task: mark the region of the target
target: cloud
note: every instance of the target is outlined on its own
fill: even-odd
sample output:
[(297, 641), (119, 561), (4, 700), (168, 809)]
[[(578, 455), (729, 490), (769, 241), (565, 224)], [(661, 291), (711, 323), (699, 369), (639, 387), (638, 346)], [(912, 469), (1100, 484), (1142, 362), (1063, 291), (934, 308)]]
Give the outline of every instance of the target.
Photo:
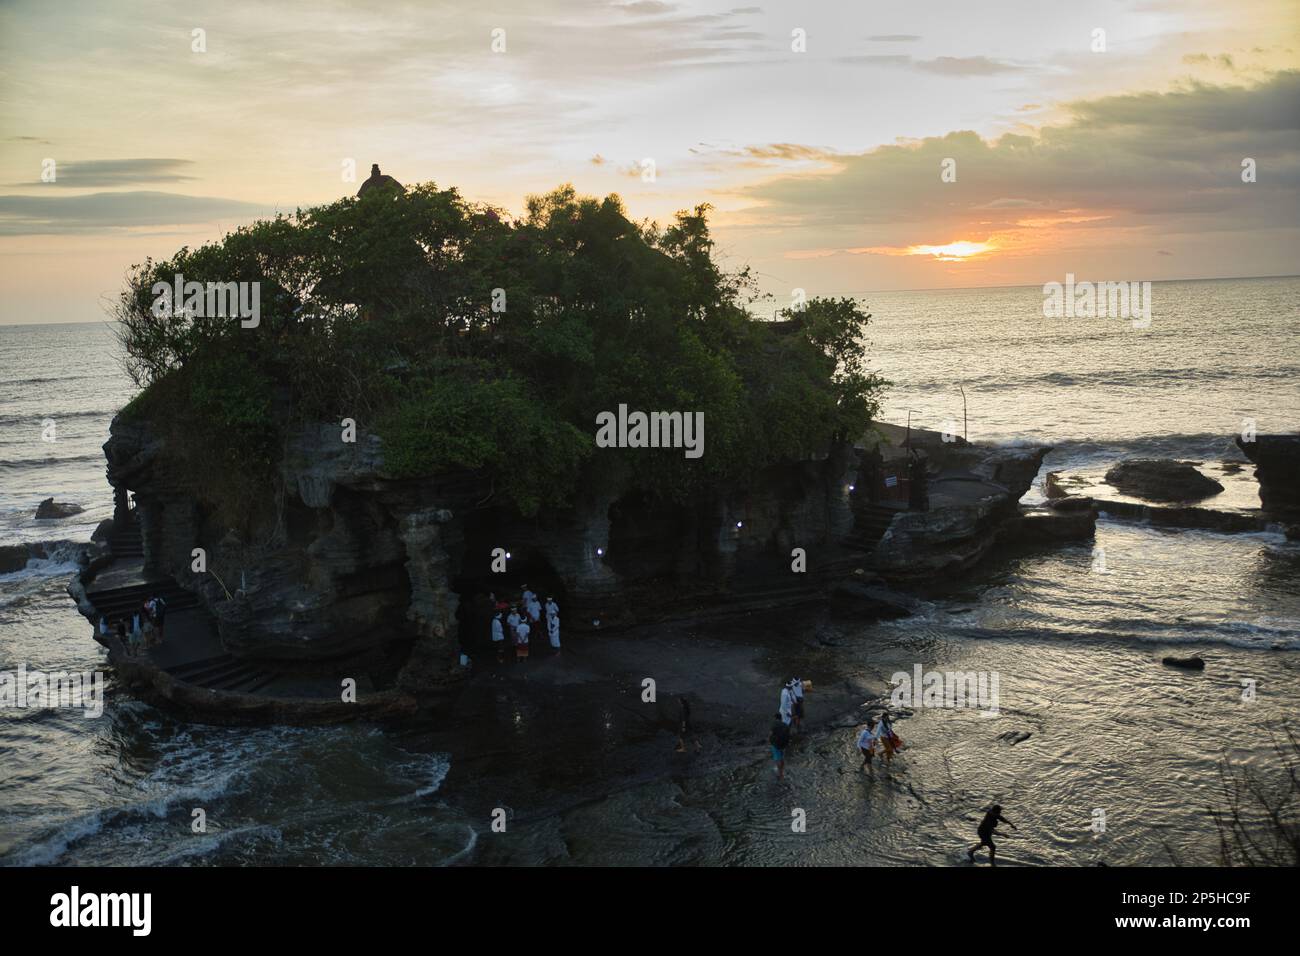
[[(809, 173), (791, 172), (738, 191), (753, 204), (729, 216), (729, 228), (779, 232), (786, 247), (817, 255), (945, 245), (960, 241), (993, 242), (1000, 250), (1025, 251), (1098, 231), (1206, 236), (1210, 233), (1239, 236), (1273, 231), (1300, 252), (1295, 210), (1300, 207), (1300, 114), (1300, 71), (1283, 71), (1250, 86), (1185, 85), (1167, 92), (1145, 92), (1067, 103), (1064, 121), (1026, 133), (1008, 133), (989, 141), (968, 130), (880, 147), (861, 154), (835, 154), (834, 167)], [(1244, 157), (1256, 158), (1260, 171), (1257, 183), (1242, 183), (1241, 166)], [(956, 182), (941, 180), (944, 160), (956, 160)]]
[[(138, 158), (134, 159), (72, 161), (56, 164), (56, 184), (79, 188), (98, 188), (172, 182), (193, 181), (193, 176), (184, 175), (183, 170), (194, 165), (192, 161), (172, 158)], [(46, 185), (38, 179), (32, 183), (13, 183), (9, 185)]]
[(101, 232), (129, 227), (164, 226), (213, 222), (220, 220), (246, 221), (273, 212), (262, 205), (215, 197), (195, 197), (155, 191), (133, 191), (129, 192), (105, 192), (76, 196), (56, 196), (0, 195), (0, 235), (7, 236)]
[(1033, 208), (1037, 209), (1044, 208), (1043, 201), (1021, 198), (1000, 198), (973, 208), (980, 209), (1000, 209)]
[(959, 57), (944, 56), (928, 60), (918, 59), (906, 54), (863, 54), (836, 58), (843, 63), (894, 67), (947, 76), (987, 76), (1024, 71), (1030, 68), (1004, 61), (996, 60), (983, 56)]
[(889, 34), (885, 35), (873, 35), (866, 38), (870, 41), (877, 42), (914, 42), (919, 41), (923, 38), (919, 35), (905, 34)]
[(658, 0), (634, 0), (628, 3), (614, 4), (615, 8), (623, 12), (634, 15), (660, 15), (671, 12), (677, 8), (676, 4), (665, 3)]
[(943, 56), (928, 61), (917, 61), (915, 65), (917, 69), (942, 75), (959, 76), (984, 76), (1019, 71), (1025, 68), (1004, 61), (994, 60), (984, 56), (960, 57)]

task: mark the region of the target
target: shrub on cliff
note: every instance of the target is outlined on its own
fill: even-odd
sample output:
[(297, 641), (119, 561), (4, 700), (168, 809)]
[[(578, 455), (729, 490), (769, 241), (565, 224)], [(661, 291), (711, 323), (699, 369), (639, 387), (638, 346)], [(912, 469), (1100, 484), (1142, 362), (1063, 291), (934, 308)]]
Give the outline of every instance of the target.
[[(815, 300), (780, 324), (756, 321), (743, 308), (753, 285), (747, 270), (726, 274), (715, 260), (704, 207), (679, 214), (668, 228), (629, 221), (618, 198), (580, 198), (570, 186), (530, 200), (521, 220), (426, 183), (400, 194), (378, 191), (244, 227), (216, 243), (136, 267), (117, 309), (126, 366), (145, 391), (130, 413), (202, 421), (191, 440), (269, 466), (280, 430), (296, 422), (335, 421), (349, 416), (384, 440), (386, 465), (395, 476), (412, 478), (450, 469), (477, 469), (524, 512), (569, 501), (583, 474), (678, 498), (717, 481), (741, 487), (764, 466), (817, 451), (860, 431), (874, 412), (883, 383), (866, 369), (862, 335), (869, 318), (852, 300)], [(595, 415), (622, 405), (645, 411), (704, 412), (707, 453), (690, 461), (678, 450), (593, 449)], [(226, 316), (157, 307), (159, 282), (170, 286), (178, 275), (196, 283), (258, 283), (261, 315), (250, 328)]]

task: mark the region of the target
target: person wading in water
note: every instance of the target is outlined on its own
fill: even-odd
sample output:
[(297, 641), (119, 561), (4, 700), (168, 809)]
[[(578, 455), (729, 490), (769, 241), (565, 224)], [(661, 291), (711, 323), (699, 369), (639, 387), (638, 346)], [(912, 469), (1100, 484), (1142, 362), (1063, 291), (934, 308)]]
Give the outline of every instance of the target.
[(968, 856), (971, 863), (975, 863), (974, 856), (975, 852), (985, 845), (990, 849), (990, 864), (996, 866), (996, 849), (992, 839), (998, 822), (1007, 823), (1013, 830), (1018, 828), (1007, 819), (1001, 815), (1001, 806), (996, 803), (989, 808), (976, 831), (981, 841), (968, 850)]

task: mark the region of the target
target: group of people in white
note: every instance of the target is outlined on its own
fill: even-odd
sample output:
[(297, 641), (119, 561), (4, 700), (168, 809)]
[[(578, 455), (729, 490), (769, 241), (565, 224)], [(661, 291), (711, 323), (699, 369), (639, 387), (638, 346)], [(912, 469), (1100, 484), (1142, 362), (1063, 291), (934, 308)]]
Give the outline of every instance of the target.
[[(804, 691), (811, 688), (811, 682), (796, 677), (787, 682), (781, 689), (779, 704), (769, 736), (772, 757), (778, 779), (783, 779), (785, 755), (793, 732), (799, 730), (804, 714)], [(887, 765), (891, 763), (895, 753), (902, 748), (903, 742), (893, 730), (891, 718), (887, 712), (882, 712), (869, 720), (856, 739), (857, 746), (863, 757), (862, 771), (871, 772), (873, 759), (878, 749), (882, 751)]]
[(505, 661), (507, 638), (515, 650), (515, 661), (527, 660), (532, 635), (540, 632), (543, 616), (550, 646), (556, 656), (561, 651), (559, 608), (553, 597), (548, 595), (543, 605), (536, 593), (524, 583), (520, 602), (511, 604), (496, 601), (495, 594), (489, 596), (495, 605), (491, 625), (491, 639), (498, 661)]

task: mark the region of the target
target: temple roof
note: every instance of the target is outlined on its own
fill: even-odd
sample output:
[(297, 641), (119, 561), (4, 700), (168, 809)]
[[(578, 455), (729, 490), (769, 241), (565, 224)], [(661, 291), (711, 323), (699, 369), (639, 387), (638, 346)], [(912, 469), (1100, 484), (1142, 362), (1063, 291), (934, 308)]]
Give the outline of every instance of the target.
[(378, 164), (372, 164), (371, 176), (362, 183), (356, 195), (361, 196), (374, 188), (394, 188), (399, 191), (404, 191), (404, 187), (392, 177), (381, 173)]

